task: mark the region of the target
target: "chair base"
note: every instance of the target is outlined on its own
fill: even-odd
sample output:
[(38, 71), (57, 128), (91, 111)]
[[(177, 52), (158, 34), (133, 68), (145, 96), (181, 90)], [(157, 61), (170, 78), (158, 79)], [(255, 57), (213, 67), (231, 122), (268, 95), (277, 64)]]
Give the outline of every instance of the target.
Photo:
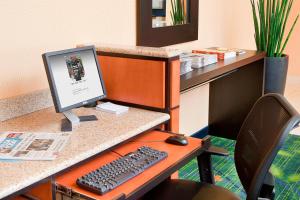
[(263, 185), (262, 189), (261, 189), (259, 197), (262, 198), (273, 200), (275, 199), (275, 195), (274, 186), (270, 185)]

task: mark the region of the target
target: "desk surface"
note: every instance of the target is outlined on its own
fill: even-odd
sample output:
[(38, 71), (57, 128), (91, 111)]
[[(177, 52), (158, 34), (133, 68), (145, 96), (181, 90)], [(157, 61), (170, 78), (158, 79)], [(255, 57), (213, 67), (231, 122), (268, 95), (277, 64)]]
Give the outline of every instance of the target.
[[(169, 114), (155, 112), (132, 108), (130, 108), (128, 113), (118, 116), (111, 114), (93, 110), (92, 108), (81, 108), (74, 111), (78, 115), (89, 115), (93, 114), (98, 117), (99, 121), (81, 123), (80, 126), (73, 131), (69, 142), (65, 148), (60, 154), (56, 160), (52, 161), (30, 161), (8, 162), (0, 162), (0, 199), (44, 179), (72, 166), (124, 141), (156, 126), (168, 120)], [(18, 131), (51, 132), (55, 133), (60, 131), (60, 120), (64, 117), (60, 114), (55, 113), (54, 108), (50, 108), (0, 123), (0, 131)]]
[(95, 45), (97, 51), (100, 52), (113, 53), (120, 54), (124, 54), (136, 56), (156, 57), (157, 58), (171, 58), (179, 56), (183, 51), (178, 49), (172, 48), (149, 47), (141, 46), (118, 45), (95, 43), (97, 44), (92, 44), (76, 45), (78, 46)]
[[(139, 196), (148, 191), (160, 182), (177, 170), (188, 161), (192, 158), (200, 154), (203, 148), (201, 139), (193, 138), (188, 138), (189, 144), (186, 146), (179, 146), (165, 143), (164, 140), (172, 134), (158, 131), (152, 131), (143, 134), (135, 138), (131, 141), (114, 149), (114, 152), (108, 152), (98, 156), (88, 163), (78, 167), (56, 178), (56, 183), (64, 186), (79, 194), (82, 194), (93, 199), (99, 199), (103, 200), (110, 199), (117, 199), (123, 195), (124, 195), (126, 199), (135, 199), (141, 197)], [(168, 153), (168, 157), (146, 170), (142, 173), (111, 191), (102, 196), (83, 189), (77, 186), (76, 181), (77, 178), (86, 174), (114, 160), (120, 158), (118, 154), (125, 155), (130, 152), (134, 151), (141, 146), (148, 146)]]
[(264, 52), (250, 51), (246, 51), (246, 54), (241, 55), (234, 58), (223, 60), (211, 65), (209, 65), (199, 69), (195, 69), (192, 71), (183, 75), (181, 75), (180, 80), (180, 91), (182, 92), (196, 86), (204, 83), (218, 77), (223, 75), (234, 70), (244, 66), (248, 64), (262, 59), (266, 56)]

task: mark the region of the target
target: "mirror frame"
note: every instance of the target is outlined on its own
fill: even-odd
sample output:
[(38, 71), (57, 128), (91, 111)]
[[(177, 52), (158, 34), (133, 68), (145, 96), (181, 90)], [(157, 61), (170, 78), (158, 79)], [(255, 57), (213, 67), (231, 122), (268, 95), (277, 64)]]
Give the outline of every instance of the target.
[(198, 30), (199, 4), (199, 0), (190, 0), (190, 22), (187, 24), (172, 26), (158, 27), (152, 28), (152, 0), (137, 0), (137, 46), (161, 47), (186, 42), (193, 41), (198, 39)]

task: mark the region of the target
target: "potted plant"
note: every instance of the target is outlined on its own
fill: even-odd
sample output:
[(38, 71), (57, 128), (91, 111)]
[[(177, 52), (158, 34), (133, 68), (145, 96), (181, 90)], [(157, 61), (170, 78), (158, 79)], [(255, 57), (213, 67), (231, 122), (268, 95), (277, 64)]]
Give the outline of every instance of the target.
[(278, 93), (283, 94), (285, 89), (286, 80), (288, 65), (288, 56), (283, 53), (297, 22), (299, 17), (299, 14), (294, 21), (287, 35), (285, 35), (285, 31), (290, 12), (293, 5), (293, 0), (250, 0), (251, 2), (253, 14), (253, 18), (255, 30), (255, 39), (258, 52), (259, 51), (265, 51), (267, 55), (265, 59), (265, 86), (264, 93)]

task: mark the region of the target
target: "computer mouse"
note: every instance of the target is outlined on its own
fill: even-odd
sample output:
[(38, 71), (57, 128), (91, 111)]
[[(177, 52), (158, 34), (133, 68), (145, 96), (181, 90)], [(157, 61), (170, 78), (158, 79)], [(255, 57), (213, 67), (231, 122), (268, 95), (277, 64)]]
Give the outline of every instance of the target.
[(186, 137), (182, 135), (176, 135), (168, 137), (165, 141), (167, 143), (176, 145), (185, 146), (188, 144), (188, 141)]

